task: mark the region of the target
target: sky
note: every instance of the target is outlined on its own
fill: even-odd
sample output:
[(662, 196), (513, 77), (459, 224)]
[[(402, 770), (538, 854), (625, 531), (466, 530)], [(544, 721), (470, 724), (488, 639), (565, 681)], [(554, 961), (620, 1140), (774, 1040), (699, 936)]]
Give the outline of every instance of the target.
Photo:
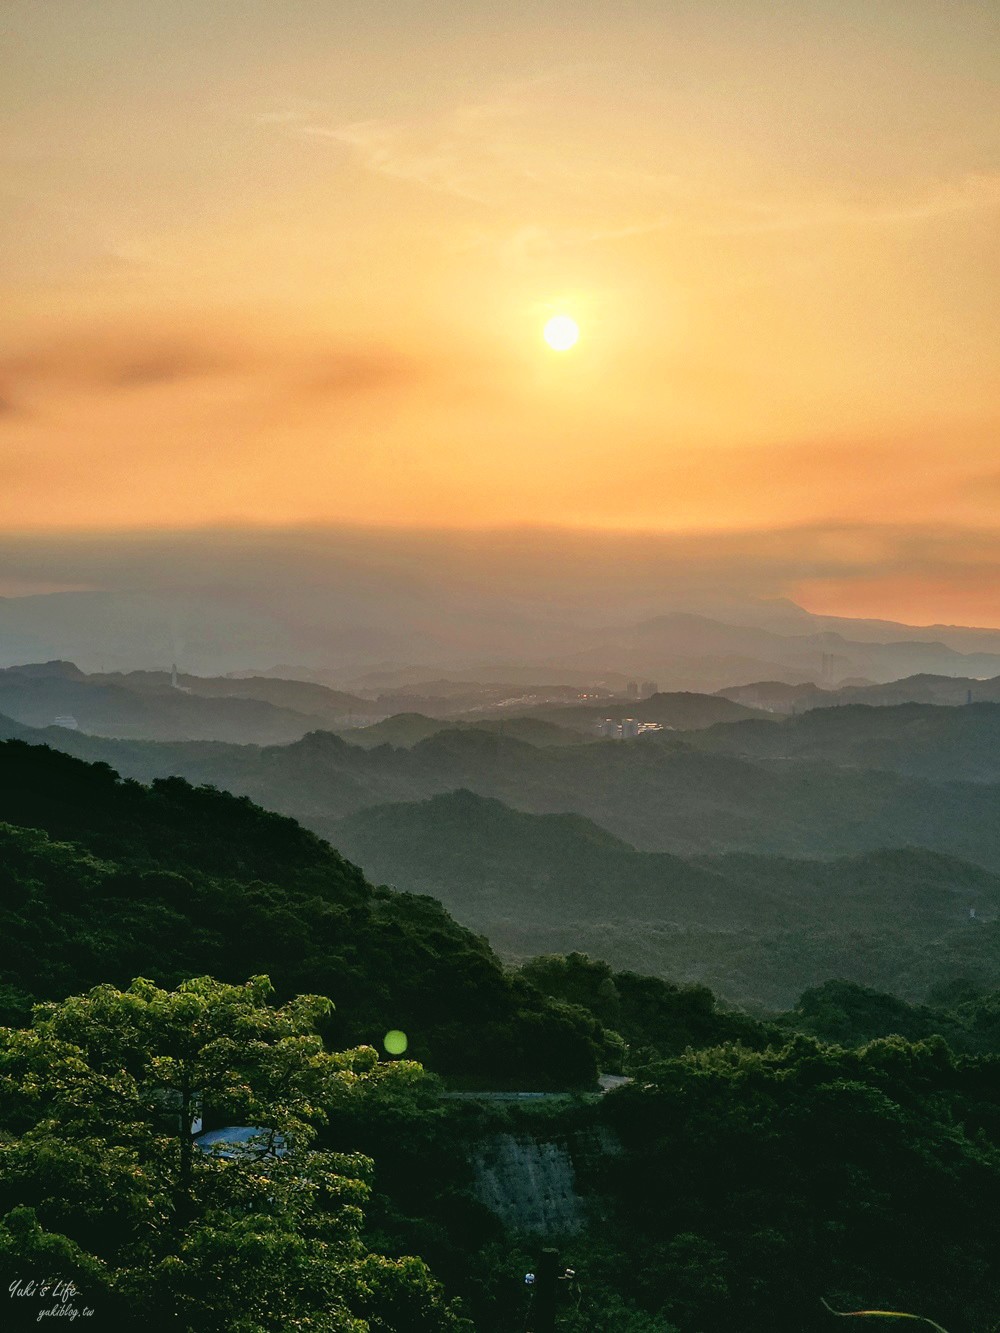
[[(504, 0), (7, 0), (0, 13), (0, 528), (38, 546), (47, 536), (309, 528), (602, 530), (684, 545), (761, 594), (791, 596), (816, 612), (1000, 625), (1000, 301), (1000, 9), (993, 0)], [(0, 592), (72, 584), (71, 571), (35, 573), (0, 568)], [(570, 314), (581, 330), (572, 351), (550, 351), (541, 330), (552, 314)]]

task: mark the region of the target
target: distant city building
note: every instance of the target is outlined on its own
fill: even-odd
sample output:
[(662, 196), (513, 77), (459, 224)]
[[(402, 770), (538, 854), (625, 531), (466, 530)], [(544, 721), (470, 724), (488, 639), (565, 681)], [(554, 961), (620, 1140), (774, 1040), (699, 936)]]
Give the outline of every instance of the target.
[(618, 740), (631, 739), (649, 732), (658, 732), (664, 730), (663, 725), (655, 722), (646, 722), (633, 718), (620, 719), (606, 718), (596, 724), (595, 729), (598, 735), (606, 738)]
[(651, 697), (657, 693), (658, 689), (657, 683), (653, 681), (644, 681), (641, 685), (641, 693), (642, 697), (647, 698)]
[(71, 715), (61, 715), (54, 718), (52, 725), (72, 730), (79, 730), (79, 722)]
[(627, 696), (634, 699), (639, 697), (639, 682), (631, 680), (627, 682), (626, 689)]

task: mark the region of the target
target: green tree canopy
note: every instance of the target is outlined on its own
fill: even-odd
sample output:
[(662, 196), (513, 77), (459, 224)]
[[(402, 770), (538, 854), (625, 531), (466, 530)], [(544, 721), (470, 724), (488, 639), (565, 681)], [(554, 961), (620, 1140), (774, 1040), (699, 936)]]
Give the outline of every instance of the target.
[[(30, 1030), (0, 1029), (0, 1257), (7, 1281), (56, 1278), (73, 1283), (95, 1313), (95, 1327), (223, 1333), (369, 1333), (435, 1333), (466, 1327), (419, 1258), (390, 1259), (368, 1252), (361, 1237), (374, 1164), (364, 1156), (316, 1149), (316, 1135), (334, 1107), (383, 1085), (390, 1098), (407, 1093), (422, 1071), (410, 1062), (380, 1064), (372, 1048), (329, 1054), (316, 1030), (330, 1006), (326, 999), (304, 995), (277, 1009), (269, 1005), (270, 982), (260, 976), (239, 987), (204, 977), (167, 992), (140, 978), (123, 992), (108, 985), (37, 1009)], [(224, 1124), (259, 1127), (262, 1132), (251, 1151), (201, 1151), (191, 1123), (203, 1109)], [(38, 1300), (10, 1298), (13, 1311), (37, 1319)]]

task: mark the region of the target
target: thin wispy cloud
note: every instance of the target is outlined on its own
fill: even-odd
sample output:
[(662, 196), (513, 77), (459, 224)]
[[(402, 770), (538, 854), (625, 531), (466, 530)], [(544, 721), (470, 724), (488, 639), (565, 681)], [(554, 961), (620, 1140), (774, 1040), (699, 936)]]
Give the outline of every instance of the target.
[(545, 127), (549, 117), (573, 104), (572, 84), (584, 75), (594, 73), (595, 65), (570, 65), (547, 70), (534, 77), (506, 84), (491, 97), (450, 107), (434, 114), (405, 121), (374, 118), (330, 126), (314, 122), (296, 125), (295, 132), (304, 137), (338, 145), (349, 151), (363, 170), (497, 209), (509, 209), (512, 201), (523, 202), (524, 186), (533, 185), (554, 193), (557, 200), (593, 201), (595, 188), (603, 192), (661, 192), (673, 185), (669, 175), (635, 170), (591, 156), (568, 156), (562, 142), (546, 142)]
[(757, 198), (721, 195), (713, 199), (700, 195), (695, 211), (690, 206), (696, 197), (692, 190), (685, 199), (683, 188), (675, 182), (677, 205), (669, 211), (618, 226), (564, 234), (569, 243), (610, 242), (666, 232), (690, 236), (748, 236), (838, 228), (886, 228), (967, 213), (994, 211), (1000, 207), (1000, 168), (996, 172), (972, 173), (950, 182), (929, 184), (882, 198), (859, 201), (833, 195), (812, 200), (788, 194)]
[[(587, 148), (568, 151), (564, 142), (545, 133), (550, 115), (562, 113), (574, 99), (566, 83), (581, 71), (563, 70), (501, 90), (494, 99), (452, 107), (433, 115), (404, 121), (375, 118), (328, 126), (291, 111), (270, 121), (314, 142), (326, 142), (345, 151), (363, 171), (477, 204), (494, 212), (522, 215), (514, 243), (548, 248), (625, 239), (667, 230), (689, 235), (747, 235), (837, 227), (889, 227), (1000, 207), (1000, 168), (961, 173), (950, 179), (916, 179), (879, 189), (853, 190), (848, 182), (819, 192), (808, 180), (779, 189), (753, 186), (752, 163), (737, 183), (715, 164), (683, 162), (646, 169), (611, 160)], [(586, 225), (590, 212), (601, 214), (600, 225)]]

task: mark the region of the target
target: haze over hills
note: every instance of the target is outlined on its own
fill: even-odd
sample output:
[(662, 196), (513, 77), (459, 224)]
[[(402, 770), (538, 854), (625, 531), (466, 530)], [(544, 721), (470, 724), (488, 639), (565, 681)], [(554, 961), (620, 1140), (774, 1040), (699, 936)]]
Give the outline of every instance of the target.
[(554, 746), (582, 744), (593, 737), (593, 726), (576, 725), (577, 719), (573, 718), (574, 726), (562, 726), (538, 716), (519, 716), (488, 718), (461, 722), (451, 718), (431, 718), (418, 713), (401, 713), (359, 729), (341, 730), (341, 736), (350, 743), (369, 750), (384, 745), (408, 748), (443, 731), (469, 729), (512, 738), (534, 746)]
[(907, 703), (894, 705), (849, 704), (838, 708), (817, 709), (783, 719), (778, 725), (749, 721), (737, 724), (722, 724), (688, 738), (692, 746), (715, 753), (727, 753), (754, 761), (780, 765), (793, 760), (804, 763), (831, 765), (840, 769), (883, 771), (940, 782), (1000, 782), (1000, 704), (975, 703), (959, 707)]
[[(145, 782), (177, 775), (243, 796), (298, 819), (356, 860), (370, 876), (436, 899), (510, 958), (580, 950), (663, 978), (704, 982), (731, 1001), (784, 1008), (803, 990), (835, 976), (917, 999), (941, 979), (995, 985), (1000, 845), (1000, 702), (965, 703), (969, 689), (995, 694), (996, 682), (922, 675), (888, 683), (831, 690), (769, 682), (712, 694), (660, 691), (648, 696), (582, 698), (572, 684), (509, 695), (501, 685), (441, 679), (417, 683), (439, 715), (381, 712), (413, 689), (372, 679), (374, 698), (267, 673), (215, 678), (163, 672), (84, 673), (73, 663), (54, 661), (0, 671), (0, 706), (16, 716), (0, 721), (1, 735), (52, 745)], [(630, 740), (599, 739), (597, 724), (626, 716), (664, 728)], [(46, 726), (57, 713), (73, 713), (80, 729)], [(894, 702), (915, 696), (950, 702)]]
[(1000, 699), (1000, 680), (919, 675), (881, 685), (848, 686), (835, 690), (768, 680), (725, 689), (713, 695), (688, 691), (659, 691), (649, 682), (630, 681), (591, 683), (584, 688), (571, 684), (532, 684), (439, 680), (387, 688), (379, 672), (367, 694), (349, 693), (315, 681), (252, 673), (210, 677), (175, 671), (84, 672), (73, 662), (54, 660), (0, 669), (0, 712), (29, 726), (48, 726), (61, 717), (96, 735), (163, 740), (213, 739), (264, 744), (294, 740), (317, 728), (351, 733), (353, 742), (369, 747), (382, 742), (410, 744), (439, 730), (445, 718), (454, 726), (475, 724), (543, 744), (596, 735), (602, 720), (631, 718), (681, 732), (755, 717), (762, 718), (849, 703), (894, 704), (917, 702), (952, 704)]
[[(336, 843), (384, 882), (403, 883), (408, 891), (432, 893), (435, 885), (448, 892), (446, 906), (484, 930), (483, 920), (540, 924), (564, 915), (568, 931), (579, 921), (596, 922), (617, 918), (720, 929), (800, 929), (824, 924), (835, 929), (882, 926), (903, 912), (914, 922), (940, 930), (969, 922), (972, 908), (979, 923), (1000, 919), (1000, 876), (953, 857), (914, 849), (869, 852), (855, 857), (808, 861), (736, 854), (682, 858), (666, 853), (639, 852), (580, 815), (535, 815), (517, 811), (499, 801), (460, 790), (425, 801), (368, 808), (336, 824)], [(916, 887), (931, 882), (941, 897), (922, 901)]]
[[(993, 776), (1000, 705), (965, 708), (915, 706), (821, 710), (786, 719), (756, 719), (622, 741), (533, 744), (478, 726), (436, 732), (406, 748), (360, 748), (328, 732), (313, 732), (295, 743), (271, 747), (108, 740), (54, 727), (40, 733), (15, 723), (6, 733), (55, 745), (144, 781), (176, 774), (233, 792), (299, 818), (380, 880), (440, 899), (462, 923), (484, 933), (509, 957), (584, 950), (618, 965), (673, 979), (703, 981), (731, 1000), (785, 1008), (801, 990), (835, 976), (918, 998), (937, 981), (970, 977), (987, 986), (1000, 982), (995, 966), (1000, 854), (1000, 782), (967, 778)], [(964, 781), (935, 777), (934, 757)], [(902, 776), (899, 768), (925, 770), (921, 776)], [(859, 746), (870, 766), (854, 763)]]
[(784, 1009), (803, 990), (833, 976), (920, 999), (932, 985), (964, 977), (988, 987), (1000, 983), (1000, 876), (958, 859), (911, 848), (824, 861), (737, 855), (684, 859), (660, 853), (639, 852), (578, 815), (529, 815), (463, 790), (423, 802), (366, 809), (339, 822), (332, 835), (335, 843), (379, 881), (440, 898), (456, 919), (488, 936), (503, 953), (517, 958), (582, 950), (620, 967), (709, 985), (730, 1000)]
[[(921, 716), (942, 727), (949, 767), (936, 774), (931, 753), (922, 776), (908, 776), (892, 768), (870, 769), (771, 753), (757, 759), (737, 752), (744, 735), (770, 743), (770, 733), (813, 717), (812, 726), (843, 723), (848, 737), (858, 727), (854, 710), (836, 709), (799, 719), (742, 722), (720, 732), (716, 728), (570, 746), (541, 746), (475, 729), (441, 731), (407, 749), (380, 746), (367, 751), (327, 732), (313, 732), (283, 747), (234, 746), (218, 742), (163, 743), (107, 740), (52, 728), (37, 736), (83, 758), (104, 759), (124, 774), (145, 780), (174, 773), (250, 797), (327, 835), (336, 820), (370, 805), (417, 800), (464, 787), (534, 813), (579, 812), (641, 849), (691, 855), (739, 851), (795, 856), (836, 856), (891, 846), (918, 845), (1000, 869), (999, 784), (951, 779), (965, 761), (980, 763), (1000, 725), (1000, 705), (981, 705), (981, 727), (969, 729), (965, 711), (915, 707), (895, 746), (882, 747), (886, 762), (908, 767), (922, 751)], [(870, 709), (874, 721), (892, 722), (891, 711)]]
[(768, 680), (723, 688), (716, 692), (721, 696), (750, 707), (778, 713), (792, 713), (814, 708), (827, 708), (846, 703), (881, 705), (896, 705), (904, 703), (928, 703), (953, 706), (973, 702), (1000, 702), (1000, 677), (987, 678), (953, 677), (923, 673), (880, 684), (870, 682), (846, 683), (836, 688), (823, 688), (810, 682), (792, 685), (782, 681)]
[(1000, 1333), (1000, 247), (1000, 4), (995, 0), (678, 0), (674, 3), (337, 0), (6, 0), (2, 15), (0, 457), (0, 1262), (0, 1333), (61, 1315), (107, 1333), (831, 1333), (832, 1318), (877, 1313), (956, 1333)]
[[(447, 725), (477, 725), (545, 743), (576, 742), (580, 735), (540, 718), (511, 715), (596, 696), (565, 685), (539, 686), (527, 693), (494, 684), (452, 686), (440, 681), (430, 696), (418, 699), (439, 721), (414, 721), (420, 714), (400, 711), (413, 697), (403, 693), (361, 697), (314, 682), (259, 675), (206, 677), (177, 672), (83, 673), (74, 663), (56, 660), (0, 669), (0, 712), (29, 726), (74, 725), (90, 734), (156, 740), (216, 739), (241, 743), (282, 743), (320, 728), (351, 732), (357, 743), (369, 746), (397, 738), (420, 739)], [(703, 698), (698, 706), (710, 720), (754, 715), (753, 711), (724, 699)], [(589, 736), (592, 715), (585, 711), (569, 720)]]
[[(771, 714), (724, 698), (686, 692), (670, 693), (657, 692), (645, 698), (607, 696), (595, 704), (587, 694), (572, 703), (557, 701), (537, 702), (535, 698), (507, 700), (503, 706), (482, 705), (458, 717), (448, 713), (427, 717), (411, 712), (398, 714), (359, 729), (340, 729), (340, 734), (349, 742), (369, 748), (381, 743), (408, 746), (445, 730), (457, 730), (470, 727), (543, 746), (582, 742), (600, 736), (604, 721), (620, 722), (626, 719), (655, 724), (662, 729), (684, 731), (705, 728), (724, 721), (734, 722), (752, 718), (770, 720)], [(384, 705), (390, 701), (383, 695), (379, 701)]]
[[(67, 592), (0, 603), (0, 735), (33, 747), (0, 746), (0, 848), (5, 885), (0, 1005), (21, 1022), (33, 1000), (140, 973), (170, 982), (199, 970), (235, 978), (267, 970), (283, 993), (314, 988), (337, 999), (336, 1039), (372, 1041), (400, 1021), (412, 1032), (411, 1052), (457, 1081), (505, 1087), (587, 1088), (598, 1068), (642, 1072), (635, 1091), (645, 1097), (651, 1070), (690, 1046), (781, 1047), (792, 1030), (852, 1044), (898, 1032), (915, 1039), (942, 1033), (957, 1051), (990, 1052), (1000, 1044), (1000, 632), (820, 618), (782, 601), (692, 605), (605, 595), (598, 570), (592, 605), (580, 597), (470, 595), (448, 577), (432, 590), (369, 564), (357, 582), (294, 577), (280, 586)], [(336, 853), (278, 816), (291, 814), (338, 849)], [(88, 769), (37, 744), (112, 767)], [(604, 720), (659, 728), (634, 737)], [(698, 1065), (683, 1095), (705, 1084)], [(427, 1189), (410, 1209), (425, 1220)]]
[(584, 685), (605, 678), (617, 689), (628, 676), (655, 680), (663, 690), (711, 691), (761, 679), (832, 684), (857, 677), (881, 682), (920, 672), (973, 677), (1000, 675), (1000, 631), (939, 625), (926, 627), (814, 615), (786, 599), (762, 596), (759, 588), (743, 590), (734, 574), (699, 573), (691, 554), (661, 539), (553, 531), (393, 533), (330, 529), (307, 531), (175, 533), (120, 538), (111, 548), (69, 539), (20, 548), (10, 559), (25, 586), (52, 584), (54, 573), (73, 569), (77, 582), (65, 589), (0, 598), (0, 666), (50, 659), (71, 659), (86, 671), (164, 670), (172, 663), (200, 675), (271, 670), (280, 662), (284, 674), (322, 675), (322, 682), (359, 693), (359, 682), (381, 676), (383, 688), (446, 677), (528, 684), (553, 680)]
[(737, 683), (778, 677), (791, 683), (862, 677), (879, 683), (915, 673), (974, 676), (1000, 675), (1000, 638), (979, 637), (973, 642), (990, 644), (990, 650), (963, 651), (908, 627), (897, 626), (883, 639), (851, 639), (852, 622), (842, 630), (830, 627), (830, 619), (789, 632), (787, 624), (780, 631), (764, 625), (744, 625), (686, 613), (670, 613), (621, 630), (603, 630), (588, 646), (558, 659), (561, 666), (595, 670), (613, 665), (617, 670), (658, 680), (672, 689), (717, 690)]
[(370, 702), (307, 683), (266, 680), (259, 683), (179, 675), (173, 681), (170, 673), (84, 674), (73, 663), (58, 661), (0, 670), (0, 712), (29, 726), (46, 727), (61, 718), (91, 734), (156, 740), (213, 739), (238, 742), (279, 743), (296, 739), (318, 726), (335, 726), (379, 714), (377, 708)]
[[(556, 684), (525, 686), (484, 682), (439, 680), (387, 689), (379, 679), (367, 695), (344, 692), (318, 682), (249, 673), (215, 677), (168, 671), (84, 672), (73, 662), (55, 660), (0, 669), (0, 713), (29, 726), (46, 727), (61, 718), (94, 735), (153, 740), (223, 740), (239, 743), (278, 744), (300, 738), (313, 729), (335, 730), (368, 749), (381, 743), (410, 745), (448, 727), (473, 726), (544, 745), (594, 738), (604, 720), (634, 719), (681, 732), (757, 718), (772, 721), (783, 715), (850, 704), (897, 705), (905, 703), (961, 704), (1000, 699), (1000, 680), (918, 675), (885, 684), (824, 689), (813, 685), (763, 681), (706, 694), (662, 691), (640, 698), (638, 681), (618, 686)], [(899, 722), (872, 721), (872, 734)], [(964, 724), (974, 731), (983, 715), (972, 714)], [(844, 762), (864, 762), (864, 756), (845, 757)]]

